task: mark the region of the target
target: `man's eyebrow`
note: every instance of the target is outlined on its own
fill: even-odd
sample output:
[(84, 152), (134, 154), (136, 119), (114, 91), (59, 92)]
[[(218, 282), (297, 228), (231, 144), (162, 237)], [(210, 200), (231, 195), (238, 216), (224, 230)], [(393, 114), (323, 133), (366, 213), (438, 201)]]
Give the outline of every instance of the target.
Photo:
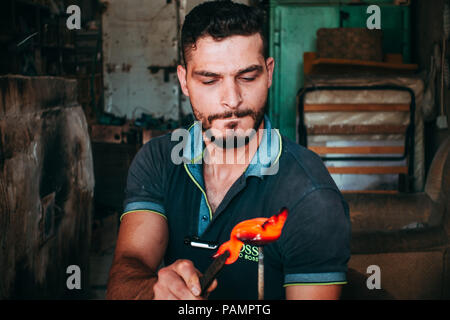
[(245, 73), (256, 71), (259, 73), (263, 71), (263, 67), (260, 65), (252, 65), (244, 69), (239, 70), (237, 73), (239, 75), (241, 75)]
[[(238, 70), (237, 75), (240, 75), (251, 72), (256, 71), (259, 73), (263, 71), (263, 67), (260, 65), (252, 65), (250, 66), (240, 70)], [(213, 72), (201, 70), (197, 70), (199, 71), (193, 71), (194, 76), (195, 75), (207, 77), (219, 77), (222, 75)]]
[(193, 71), (193, 74), (196, 75), (208, 77), (218, 77), (221, 75), (219, 74), (207, 71)]

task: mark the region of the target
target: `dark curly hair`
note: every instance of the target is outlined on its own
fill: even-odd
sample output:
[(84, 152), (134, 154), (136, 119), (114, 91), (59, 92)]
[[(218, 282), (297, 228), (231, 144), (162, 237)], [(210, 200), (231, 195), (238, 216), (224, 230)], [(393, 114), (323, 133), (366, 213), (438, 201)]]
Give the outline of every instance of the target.
[(182, 28), (181, 37), (181, 45), (184, 64), (186, 65), (190, 50), (194, 48), (198, 39), (205, 36), (210, 36), (217, 41), (235, 35), (241, 35), (248, 36), (259, 33), (263, 41), (262, 55), (266, 57), (267, 40), (265, 36), (265, 22), (266, 20), (265, 13), (262, 9), (228, 1), (210, 1), (200, 4), (192, 9), (186, 17)]

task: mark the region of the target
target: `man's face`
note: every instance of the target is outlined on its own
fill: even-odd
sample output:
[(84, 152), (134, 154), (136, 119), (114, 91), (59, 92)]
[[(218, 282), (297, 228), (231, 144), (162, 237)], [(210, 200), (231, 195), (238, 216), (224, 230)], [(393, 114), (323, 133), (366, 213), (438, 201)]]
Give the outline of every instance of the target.
[(215, 137), (227, 139), (231, 136), (240, 136), (250, 129), (258, 129), (264, 115), (265, 104), (267, 99), (268, 90), (271, 86), (274, 63), (272, 58), (265, 59), (262, 53), (263, 42), (259, 34), (248, 36), (233, 36), (217, 41), (210, 36), (201, 38), (196, 42), (196, 47), (190, 50), (186, 68), (178, 65), (178, 76), (183, 93), (189, 97), (196, 120), (201, 121), (204, 131), (211, 129)]

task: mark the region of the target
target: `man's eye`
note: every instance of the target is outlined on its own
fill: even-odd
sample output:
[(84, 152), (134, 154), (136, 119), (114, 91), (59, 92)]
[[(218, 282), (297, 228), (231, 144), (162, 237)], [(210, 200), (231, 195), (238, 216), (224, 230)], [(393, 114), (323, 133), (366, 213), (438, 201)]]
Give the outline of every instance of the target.
[(248, 82), (255, 80), (255, 77), (244, 77), (242, 78), (241, 79)]
[(202, 83), (206, 85), (212, 84), (216, 82), (216, 80), (211, 80), (209, 81), (203, 81)]

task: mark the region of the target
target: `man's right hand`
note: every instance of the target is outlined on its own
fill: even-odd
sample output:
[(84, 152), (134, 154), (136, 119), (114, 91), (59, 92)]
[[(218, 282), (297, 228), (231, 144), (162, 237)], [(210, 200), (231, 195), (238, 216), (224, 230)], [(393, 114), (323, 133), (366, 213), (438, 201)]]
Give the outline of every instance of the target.
[[(206, 298), (200, 295), (201, 291), (199, 278), (201, 274), (193, 265), (192, 261), (180, 259), (176, 261), (172, 264), (166, 267), (162, 268), (158, 271), (158, 279), (153, 288), (155, 300), (202, 300)], [(215, 279), (208, 289), (206, 296), (217, 287), (217, 280)]]
[[(199, 278), (201, 274), (189, 260), (177, 260), (172, 264), (157, 271), (166, 250), (168, 238), (168, 229), (167, 220), (160, 215), (150, 212), (141, 211), (128, 214), (123, 217), (116, 246), (114, 259), (109, 278), (107, 294), (107, 299), (193, 299), (200, 300), (205, 298), (200, 295), (200, 285)], [(206, 296), (217, 287), (217, 280), (214, 280), (207, 291)]]

